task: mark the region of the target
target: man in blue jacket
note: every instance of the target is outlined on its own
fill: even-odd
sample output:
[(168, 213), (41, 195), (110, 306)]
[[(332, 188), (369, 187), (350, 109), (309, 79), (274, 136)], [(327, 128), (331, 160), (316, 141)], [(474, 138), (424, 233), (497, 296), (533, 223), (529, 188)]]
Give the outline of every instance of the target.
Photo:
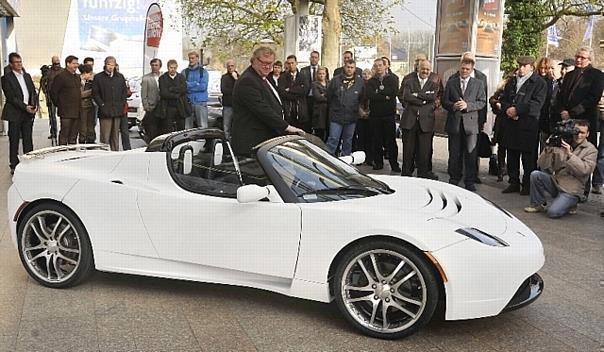
[(186, 129), (194, 127), (194, 123), (198, 127), (208, 128), (208, 111), (207, 107), (208, 95), (208, 87), (209, 75), (199, 62), (200, 58), (198, 52), (192, 51), (188, 53), (189, 66), (183, 70), (182, 74), (185, 76), (187, 85), (187, 96), (191, 104), (193, 114), (185, 120), (185, 127)]

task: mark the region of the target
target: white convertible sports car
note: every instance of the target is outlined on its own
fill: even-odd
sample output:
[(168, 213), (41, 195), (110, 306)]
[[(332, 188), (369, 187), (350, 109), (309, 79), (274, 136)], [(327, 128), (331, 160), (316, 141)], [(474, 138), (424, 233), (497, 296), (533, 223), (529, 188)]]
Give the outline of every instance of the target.
[(544, 264), (542, 243), (530, 229), (505, 210), (471, 192), (442, 182), (396, 176), (367, 176), (345, 161), (332, 156), (320, 145), (300, 136), (279, 137), (260, 144), (252, 157), (235, 157), (221, 131), (214, 129), (194, 129), (157, 137), (147, 148), (114, 153), (99, 145), (48, 148), (27, 154), (17, 168), (7, 197), (11, 235), (26, 271), (42, 285), (55, 288), (71, 286), (86, 278), (94, 270), (253, 287), (326, 303), (334, 300), (345, 317), (365, 334), (382, 338), (400, 338), (416, 331), (440, 311), (448, 321), (492, 316), (531, 303), (542, 293), (543, 283), (537, 272)]

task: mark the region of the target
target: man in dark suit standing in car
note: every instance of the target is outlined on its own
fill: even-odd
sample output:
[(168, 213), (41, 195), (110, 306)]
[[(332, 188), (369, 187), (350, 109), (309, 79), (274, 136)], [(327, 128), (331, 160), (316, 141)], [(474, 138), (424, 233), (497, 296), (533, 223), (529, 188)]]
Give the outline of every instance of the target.
[(250, 155), (253, 147), (266, 140), (288, 133), (302, 133), (301, 129), (291, 126), (284, 120), (283, 111), (279, 95), (273, 86), (268, 82), (267, 77), (272, 71), (275, 54), (273, 50), (267, 47), (259, 47), (254, 52), (250, 61), (251, 65), (243, 72), (237, 81), (233, 90), (233, 112), (232, 141), (234, 153), (241, 155)]
[(477, 153), (476, 149), (479, 130), (479, 112), (486, 105), (486, 96), (483, 82), (476, 78), (471, 77), (471, 73), (474, 69), (475, 61), (469, 58), (463, 58), (460, 64), (459, 74), (451, 77), (447, 82), (443, 98), (442, 105), (448, 112), (445, 128), (448, 135), (449, 158), (448, 163), (449, 183), (457, 185), (462, 177), (462, 165), (465, 170), (464, 177), (465, 189), (475, 192)]
[(23, 68), (22, 59), (20, 55), (12, 52), (9, 56), (9, 64), (10, 70), (2, 77), (1, 81), (2, 89), (6, 98), (6, 103), (2, 112), (2, 119), (9, 122), (9, 164), (12, 175), (19, 161), (18, 156), (19, 144), (19, 140), (22, 139), (23, 149), (23, 153), (27, 153), (33, 150), (32, 133), (34, 116), (38, 109), (38, 99), (34, 85), (31, 77)]

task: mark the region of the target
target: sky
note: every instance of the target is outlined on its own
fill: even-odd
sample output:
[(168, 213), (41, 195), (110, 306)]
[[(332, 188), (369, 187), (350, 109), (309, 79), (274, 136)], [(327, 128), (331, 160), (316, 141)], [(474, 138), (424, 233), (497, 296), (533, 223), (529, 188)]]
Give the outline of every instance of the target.
[[(436, 12), (437, 0), (407, 0), (403, 6), (396, 6), (393, 10), (393, 16), (396, 21), (396, 28), (401, 32), (408, 30), (406, 29), (415, 30), (422, 30), (433, 29), (434, 31), (436, 20)], [(432, 28), (428, 27), (426, 23), (431, 24)]]

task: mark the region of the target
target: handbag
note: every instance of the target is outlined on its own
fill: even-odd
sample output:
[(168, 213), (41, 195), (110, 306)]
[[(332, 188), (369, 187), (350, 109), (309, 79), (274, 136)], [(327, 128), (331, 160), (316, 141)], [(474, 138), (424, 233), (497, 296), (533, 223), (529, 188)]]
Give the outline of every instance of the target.
[(488, 158), (492, 155), (491, 148), (491, 144), (490, 140), (488, 136), (485, 132), (480, 132), (479, 136), (478, 137), (478, 148), (477, 152), (479, 157), (484, 158)]

